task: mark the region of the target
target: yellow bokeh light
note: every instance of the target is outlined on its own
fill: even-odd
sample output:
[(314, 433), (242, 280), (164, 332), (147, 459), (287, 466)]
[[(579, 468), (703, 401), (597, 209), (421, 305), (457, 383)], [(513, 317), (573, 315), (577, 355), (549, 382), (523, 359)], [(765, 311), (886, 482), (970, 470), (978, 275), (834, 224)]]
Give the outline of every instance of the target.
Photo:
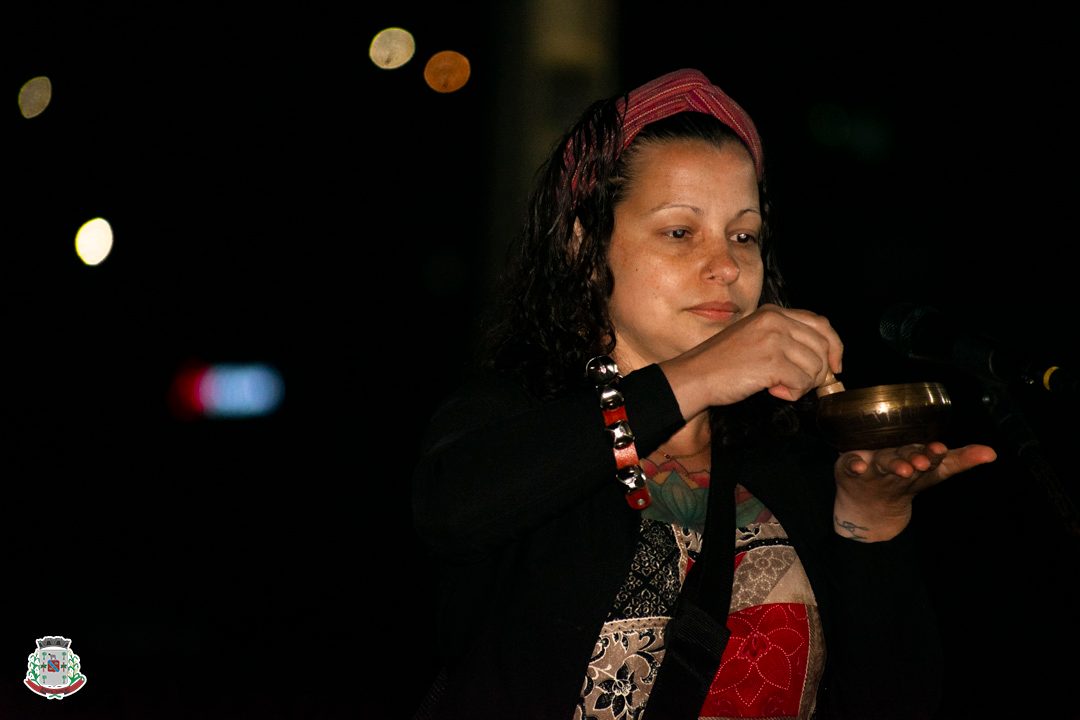
[(41, 114), (47, 107), (51, 101), (52, 91), (51, 80), (43, 75), (29, 79), (21, 88), (18, 97), (18, 104), (23, 117), (29, 119)]
[(110, 224), (102, 218), (95, 218), (83, 224), (77, 233), (75, 241), (76, 254), (85, 264), (93, 266), (101, 263), (110, 254), (113, 243), (113, 234)]
[(424, 79), (431, 88), (441, 93), (449, 93), (461, 89), (468, 81), (471, 69), (468, 59), (459, 52), (448, 50), (435, 53), (428, 61), (424, 70)]
[(369, 56), (374, 64), (384, 69), (394, 69), (402, 66), (411, 60), (415, 52), (415, 42), (412, 34), (401, 28), (393, 27), (382, 30), (374, 36), (369, 49)]

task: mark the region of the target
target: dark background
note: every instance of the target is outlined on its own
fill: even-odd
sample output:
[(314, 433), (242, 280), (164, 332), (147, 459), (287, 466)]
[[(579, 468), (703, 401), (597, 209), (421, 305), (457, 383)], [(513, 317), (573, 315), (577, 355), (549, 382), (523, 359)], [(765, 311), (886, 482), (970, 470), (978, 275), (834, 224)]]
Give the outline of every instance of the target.
[[(343, 9), (329, 5), (234, 6), (109, 3), (5, 7), (3, 146), (5, 216), (0, 273), (4, 394), (2, 535), (7, 553), (0, 633), (0, 715), (22, 717), (409, 717), (433, 671), (431, 581), (409, 525), (409, 476), (426, 416), (462, 374), (504, 237), (492, 228), (515, 227), (517, 207), (499, 192), (526, 180), (534, 167), (507, 164), (498, 150), (523, 132), (508, 122), (506, 87), (527, 53), (518, 19), (536, 6), (514, 3)], [(918, 498), (916, 521), (949, 652), (949, 682), (942, 719), (1018, 713), (1076, 718), (1077, 547), (1046, 489), (1061, 487), (1070, 513), (1077, 486), (1068, 451), (1075, 433), (1074, 396), (990, 385), (963, 368), (910, 360), (881, 342), (877, 320), (896, 302), (926, 304), (1013, 354), (1076, 367), (1072, 245), (1077, 145), (1073, 130), (1074, 46), (1067, 19), (1036, 9), (943, 20), (932, 7), (800, 13), (766, 7), (733, 10), (711, 3), (618, 4), (610, 15), (608, 95), (678, 67), (697, 66), (751, 112), (763, 137), (782, 258), (794, 304), (827, 314), (846, 342), (844, 381), (849, 388), (919, 379), (945, 381), (957, 407), (951, 443), (984, 442), (999, 448), (1000, 461), (947, 482)], [(187, 362), (269, 362), (286, 380), (285, 404), (270, 418), (216, 422), (178, 419), (167, 404), (170, 381)], [(88, 679), (86, 689), (61, 702), (47, 702), (20, 686), (36, 637), (69, 636)], [(442, 96), (423, 85), (422, 66), (429, 54), (449, 47), (469, 56), (473, 74), (463, 90)], [(417, 56), (399, 71), (380, 70), (366, 58), (371, 36), (390, 24), (408, 28), (417, 39)], [(112, 256), (99, 267), (84, 267), (72, 251), (80, 223), (101, 214), (117, 233)], [(14, 103), (19, 86), (35, 74), (52, 78), (53, 102), (42, 116), (25, 121)], [(1005, 430), (981, 400), (988, 389), (1004, 402)], [(579, 106), (540, 110), (572, 121)]]

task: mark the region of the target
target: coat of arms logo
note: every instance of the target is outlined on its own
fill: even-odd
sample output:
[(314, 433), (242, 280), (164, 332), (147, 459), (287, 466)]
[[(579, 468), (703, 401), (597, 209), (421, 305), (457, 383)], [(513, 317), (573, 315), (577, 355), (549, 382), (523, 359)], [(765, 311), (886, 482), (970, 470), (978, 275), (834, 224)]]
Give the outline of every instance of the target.
[(85, 685), (87, 679), (80, 671), (80, 659), (71, 649), (71, 640), (67, 638), (48, 636), (36, 640), (37, 649), (28, 656), (28, 670), (24, 683), (35, 693), (50, 699), (61, 699), (75, 693)]

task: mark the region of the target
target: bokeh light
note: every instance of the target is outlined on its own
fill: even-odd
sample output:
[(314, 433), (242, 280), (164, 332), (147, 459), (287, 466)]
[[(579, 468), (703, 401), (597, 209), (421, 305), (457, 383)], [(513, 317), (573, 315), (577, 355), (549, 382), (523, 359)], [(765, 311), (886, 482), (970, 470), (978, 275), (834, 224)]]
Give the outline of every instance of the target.
[(18, 98), (19, 109), (23, 117), (29, 119), (40, 115), (48, 106), (51, 100), (52, 94), (51, 80), (44, 76), (37, 76), (29, 80), (21, 87)]
[(77, 255), (85, 264), (93, 266), (100, 264), (110, 254), (113, 243), (113, 232), (110, 224), (102, 218), (95, 218), (83, 224), (76, 234), (75, 247)]
[(284, 396), (284, 382), (280, 373), (267, 363), (243, 363), (194, 364), (180, 370), (174, 378), (170, 392), (170, 401), (174, 415), (184, 419), (196, 417), (217, 418), (249, 418), (269, 415), (276, 411)]
[(402, 66), (411, 60), (415, 52), (415, 42), (412, 34), (402, 28), (392, 27), (381, 31), (374, 36), (369, 49), (369, 56), (374, 64), (384, 69), (394, 69)]
[(431, 88), (441, 93), (450, 93), (461, 89), (468, 81), (471, 70), (469, 61), (462, 53), (446, 49), (435, 54), (428, 60), (424, 70), (424, 79)]

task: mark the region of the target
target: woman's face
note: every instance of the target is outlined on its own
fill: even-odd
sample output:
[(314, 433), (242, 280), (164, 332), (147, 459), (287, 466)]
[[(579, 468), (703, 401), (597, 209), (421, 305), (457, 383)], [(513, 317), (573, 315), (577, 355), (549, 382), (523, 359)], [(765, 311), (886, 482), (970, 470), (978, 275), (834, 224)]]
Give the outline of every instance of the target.
[(748, 152), (735, 141), (718, 146), (702, 140), (650, 142), (634, 158), (632, 182), (614, 212), (614, 228), (608, 252), (614, 283), (609, 309), (616, 336), (615, 360), (628, 371), (678, 356), (757, 308), (763, 285), (763, 265), (758, 240), (762, 224), (755, 168)]

